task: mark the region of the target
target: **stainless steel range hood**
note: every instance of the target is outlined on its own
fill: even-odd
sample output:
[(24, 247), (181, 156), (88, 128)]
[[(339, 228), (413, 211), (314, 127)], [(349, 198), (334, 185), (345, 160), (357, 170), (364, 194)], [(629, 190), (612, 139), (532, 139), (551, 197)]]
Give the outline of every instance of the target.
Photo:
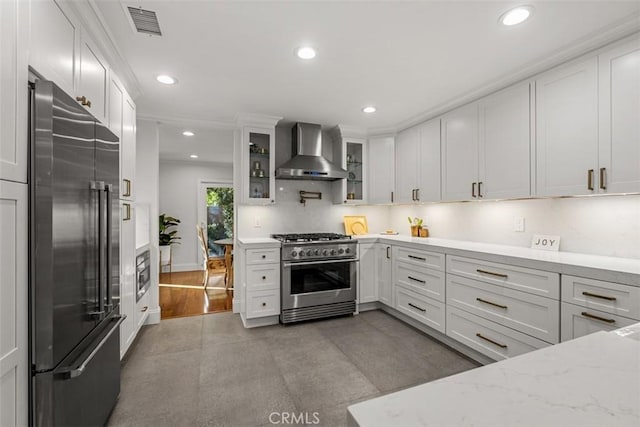
[(292, 141), (293, 157), (276, 169), (276, 178), (283, 179), (324, 180), (331, 181), (347, 178), (347, 171), (331, 162), (322, 156), (322, 139), (321, 126), (316, 124), (302, 123), (296, 123), (292, 130)]

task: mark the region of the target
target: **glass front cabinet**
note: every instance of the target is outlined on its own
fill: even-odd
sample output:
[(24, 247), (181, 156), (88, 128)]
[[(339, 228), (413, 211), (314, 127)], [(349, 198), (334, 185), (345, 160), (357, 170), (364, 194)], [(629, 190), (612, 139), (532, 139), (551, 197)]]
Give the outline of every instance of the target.
[[(347, 171), (348, 175), (346, 179), (336, 181), (334, 184), (334, 203), (339, 204), (361, 204), (367, 202), (367, 176), (368, 170), (366, 137), (353, 132), (346, 132), (344, 128), (339, 126), (334, 133), (334, 161)], [(351, 136), (352, 133), (357, 136)]]
[(280, 118), (274, 118), (266, 123), (253, 124), (241, 124), (241, 142), (240, 146), (241, 168), (241, 174), (240, 178), (242, 199), (243, 204), (275, 204), (275, 125)]

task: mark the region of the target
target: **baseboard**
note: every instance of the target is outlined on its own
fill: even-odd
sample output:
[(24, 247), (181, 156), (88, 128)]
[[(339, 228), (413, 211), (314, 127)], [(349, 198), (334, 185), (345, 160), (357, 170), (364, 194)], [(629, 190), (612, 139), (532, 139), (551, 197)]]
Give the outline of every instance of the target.
[(250, 328), (266, 326), (275, 325), (279, 324), (279, 315), (259, 318), (253, 319), (247, 319), (241, 314), (241, 318), (244, 328)]
[(159, 324), (161, 320), (161, 307), (157, 307), (149, 310), (148, 315), (144, 324), (147, 325), (155, 324)]
[[(232, 303), (232, 312), (235, 314), (241, 313), (241, 302), (239, 299), (233, 298)], [(235, 296), (235, 291), (234, 294)]]
[(362, 312), (374, 310), (379, 309), (381, 308), (382, 304), (378, 302), (371, 302), (367, 303), (362, 303), (358, 304), (358, 312)]

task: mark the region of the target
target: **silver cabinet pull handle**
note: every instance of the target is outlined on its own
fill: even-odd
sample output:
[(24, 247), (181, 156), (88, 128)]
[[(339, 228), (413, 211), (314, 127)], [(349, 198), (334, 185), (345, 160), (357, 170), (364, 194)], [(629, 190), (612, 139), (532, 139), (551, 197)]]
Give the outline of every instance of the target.
[(476, 269), (477, 272), (479, 273), (486, 274), (498, 277), (505, 278), (505, 279), (509, 276), (506, 274), (492, 272), (485, 270), (480, 269)]
[(486, 337), (479, 333), (476, 333), (476, 336), (499, 347), (504, 349), (508, 348), (506, 344), (502, 344), (492, 339)]
[(123, 179), (123, 182), (125, 185), (126, 190), (125, 191), (123, 194), (124, 197), (128, 197), (131, 196), (131, 181), (128, 179)]
[(418, 282), (424, 284), (426, 284), (426, 281), (415, 278), (411, 276), (407, 276), (407, 278), (413, 281)]
[(613, 319), (606, 318), (591, 314), (587, 312), (581, 312), (581, 315), (585, 317), (597, 320), (611, 324), (615, 323), (616, 321)]
[(481, 298), (476, 298), (477, 301), (494, 306), (504, 309), (505, 309), (509, 308), (505, 305), (503, 305), (489, 301), (485, 300)]
[(426, 309), (424, 309), (411, 303), (408, 303), (409, 306), (414, 308), (422, 312), (426, 312)]
[(596, 298), (602, 299), (610, 301), (616, 301), (616, 297), (613, 297), (595, 294), (587, 291), (583, 291), (582, 294), (582, 295), (591, 297)]
[(412, 256), (414, 255), (408, 255), (408, 258), (424, 261), (426, 261), (426, 259), (422, 257)]

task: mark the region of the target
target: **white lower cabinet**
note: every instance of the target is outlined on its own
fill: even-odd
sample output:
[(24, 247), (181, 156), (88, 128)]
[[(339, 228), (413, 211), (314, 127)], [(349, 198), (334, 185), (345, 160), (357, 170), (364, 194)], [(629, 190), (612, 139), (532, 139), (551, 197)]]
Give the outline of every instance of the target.
[(150, 300), (149, 292), (146, 292), (140, 299), (140, 300), (136, 302), (135, 318), (136, 332), (142, 327), (146, 320), (149, 314), (149, 298)]
[(376, 265), (377, 261), (376, 244), (372, 243), (359, 243), (359, 270), (358, 279), (357, 300), (359, 304), (373, 302), (378, 300), (378, 290), (376, 280)]
[(121, 279), (120, 294), (120, 313), (127, 316), (120, 326), (120, 356), (123, 357), (129, 348), (139, 330), (136, 300), (136, 271), (135, 248), (135, 226), (131, 204), (121, 201), (120, 242), (120, 275)]
[(0, 255), (0, 426), (25, 426), (28, 422), (28, 333), (27, 329), (28, 321), (28, 237), (27, 233), (28, 217), (28, 189), (26, 184), (19, 184), (0, 180)]
[(583, 307), (576, 305), (563, 302), (561, 308), (562, 312), (561, 321), (561, 341), (566, 341), (596, 332), (601, 331), (609, 331), (634, 324), (639, 322), (640, 320), (627, 318), (596, 310)]
[(395, 292), (395, 308), (399, 311), (442, 333), (445, 333), (445, 307), (444, 303), (434, 300), (407, 288), (401, 285), (396, 284), (394, 288)]
[(394, 273), (395, 277), (395, 283), (403, 286), (415, 292), (434, 299), (441, 302), (445, 302), (445, 272), (434, 270), (427, 268), (419, 267), (401, 262), (396, 264)]
[(389, 306), (393, 306), (393, 293), (392, 289), (393, 285), (392, 278), (392, 245), (376, 243), (375, 245), (376, 257), (376, 285), (379, 301)]
[(266, 246), (246, 244), (241, 245), (239, 252), (241, 252), (237, 258), (239, 271), (236, 277), (239, 281), (235, 286), (240, 288), (241, 294), (240, 298), (241, 304), (240, 311), (245, 327), (261, 326), (278, 323), (278, 317), (280, 313), (280, 275), (280, 252), (279, 243)]
[(446, 335), (495, 360), (500, 360), (512, 357), (551, 345), (543, 341), (467, 312), (447, 305), (446, 328)]
[(276, 316), (280, 314), (280, 289), (278, 288), (262, 290), (253, 290), (249, 289), (247, 292), (247, 313), (246, 315), (247, 319), (269, 316)]

